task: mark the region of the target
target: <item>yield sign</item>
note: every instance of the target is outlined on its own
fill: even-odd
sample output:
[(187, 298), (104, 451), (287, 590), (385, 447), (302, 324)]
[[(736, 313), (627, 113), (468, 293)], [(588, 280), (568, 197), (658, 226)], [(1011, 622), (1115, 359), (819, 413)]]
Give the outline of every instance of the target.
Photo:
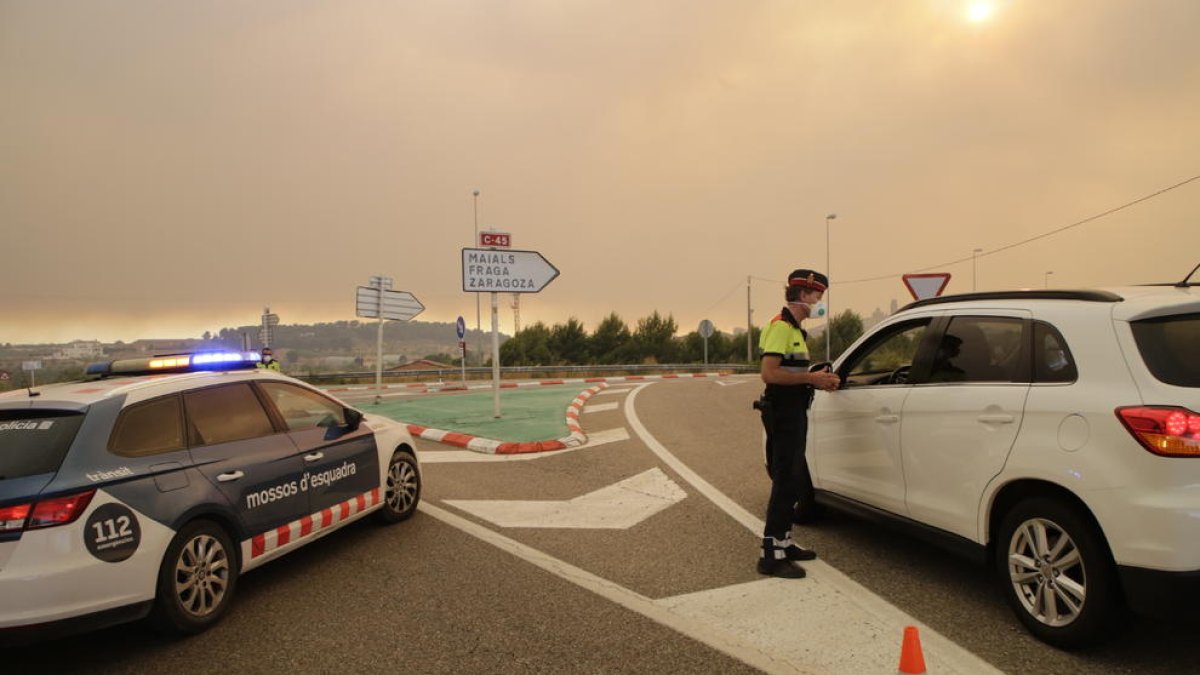
[(627, 529), (686, 497), (686, 493), (659, 469), (655, 468), (601, 489), (564, 501), (460, 500), (445, 500), (449, 504), (502, 527), (595, 529)]
[(462, 254), (463, 292), (493, 292), (534, 293), (539, 292), (559, 275), (559, 271), (537, 251), (478, 249), (463, 248)]
[(951, 278), (951, 273), (930, 273), (928, 274), (906, 274), (902, 276), (902, 280), (915, 300), (920, 300), (940, 296)]

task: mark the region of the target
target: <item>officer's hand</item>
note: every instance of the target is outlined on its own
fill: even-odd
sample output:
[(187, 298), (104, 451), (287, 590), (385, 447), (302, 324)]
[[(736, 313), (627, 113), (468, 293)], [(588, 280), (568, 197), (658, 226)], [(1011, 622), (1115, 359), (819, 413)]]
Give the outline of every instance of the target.
[(824, 391), (835, 391), (840, 387), (841, 381), (840, 377), (835, 373), (828, 371), (813, 373), (813, 386)]

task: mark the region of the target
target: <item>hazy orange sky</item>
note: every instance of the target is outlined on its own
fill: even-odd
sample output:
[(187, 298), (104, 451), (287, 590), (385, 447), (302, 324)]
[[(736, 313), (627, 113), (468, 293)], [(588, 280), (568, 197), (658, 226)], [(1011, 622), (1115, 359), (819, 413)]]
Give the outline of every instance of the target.
[[(1012, 0), (981, 4), (959, 0), (683, 0), (636, 2), (560, 0), (152, 2), (0, 0), (0, 219), (7, 253), (0, 268), (0, 343), (197, 336), (206, 330), (255, 323), (267, 304), (286, 323), (354, 319), (353, 290), (373, 275), (390, 275), (428, 307), (420, 320), (475, 320), (475, 297), (461, 292), (460, 248), (473, 242), (473, 190), (478, 190), (479, 225), (512, 232), (515, 247), (541, 251), (562, 273), (544, 292), (522, 298), (521, 323), (579, 318), (590, 330), (611, 310), (631, 323), (655, 310), (673, 315), (685, 333), (706, 317), (726, 331), (746, 324), (746, 278), (752, 274), (754, 321), (759, 326), (780, 307), (782, 279), (796, 266), (826, 267), (825, 215), (831, 213), (831, 307), (868, 313), (908, 299), (899, 275), (931, 267), (954, 274), (948, 291), (970, 291), (976, 247), (979, 289), (1093, 286), (1179, 280), (1200, 261), (1200, 179), (1112, 215), (1021, 246), (997, 251), (1200, 175), (1200, 3), (1187, 0)], [(513, 318), (504, 295), (500, 329), (511, 332)]]

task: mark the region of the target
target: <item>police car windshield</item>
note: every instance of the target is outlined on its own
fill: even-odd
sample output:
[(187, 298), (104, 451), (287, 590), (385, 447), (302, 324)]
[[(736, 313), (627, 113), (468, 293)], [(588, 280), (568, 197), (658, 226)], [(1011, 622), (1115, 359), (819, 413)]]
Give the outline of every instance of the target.
[(57, 472), (83, 421), (83, 413), (71, 411), (45, 410), (0, 410), (0, 480), (4, 480)]

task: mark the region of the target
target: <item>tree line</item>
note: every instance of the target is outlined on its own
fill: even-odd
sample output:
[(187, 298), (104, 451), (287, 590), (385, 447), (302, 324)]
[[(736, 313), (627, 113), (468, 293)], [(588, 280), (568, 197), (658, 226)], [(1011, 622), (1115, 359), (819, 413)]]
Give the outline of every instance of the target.
[[(571, 317), (564, 323), (550, 326), (540, 321), (522, 329), (500, 346), (500, 361), (502, 366), (554, 366), (559, 365), (704, 363), (705, 341), (697, 330), (677, 337), (678, 326), (672, 315), (663, 316), (655, 310), (651, 315), (640, 319), (631, 327), (615, 312), (608, 314), (590, 334), (578, 319)], [(708, 363), (747, 363), (747, 332), (731, 334), (716, 330), (707, 342)], [(831, 339), (833, 355), (838, 355), (863, 334), (863, 319), (852, 311), (846, 311), (833, 317)], [(810, 335), (807, 342), (813, 362), (827, 360), (824, 334)], [(752, 326), (750, 336), (754, 363), (761, 356), (757, 347), (762, 328)]]

